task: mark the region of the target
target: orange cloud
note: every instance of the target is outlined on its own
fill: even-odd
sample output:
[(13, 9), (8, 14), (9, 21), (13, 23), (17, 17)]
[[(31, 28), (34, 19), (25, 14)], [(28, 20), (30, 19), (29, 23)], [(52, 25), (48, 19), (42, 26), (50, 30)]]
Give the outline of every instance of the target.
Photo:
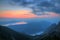
[(26, 24), (28, 23), (23, 21), (21, 22), (13, 23), (9, 24), (5, 24), (2, 26), (6, 26), (15, 25), (21, 25)]
[[(0, 18), (44, 18), (51, 17), (55, 17), (60, 16), (60, 14), (55, 14), (57, 13), (51, 12), (45, 13), (45, 15), (41, 15), (39, 16), (32, 13), (32, 11), (28, 10), (3, 10), (5, 11), (0, 11)], [(47, 14), (48, 14), (48, 15), (47, 16)]]
[(1, 11), (0, 16), (2, 18), (32, 18), (36, 17), (36, 15), (31, 13), (31, 11), (29, 10), (9, 10), (7, 11), (6, 9), (5, 11)]

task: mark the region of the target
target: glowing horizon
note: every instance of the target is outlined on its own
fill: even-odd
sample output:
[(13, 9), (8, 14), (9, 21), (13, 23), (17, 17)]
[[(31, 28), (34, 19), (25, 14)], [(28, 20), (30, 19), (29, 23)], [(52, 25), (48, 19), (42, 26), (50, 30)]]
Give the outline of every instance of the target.
[[(42, 15), (44, 14), (37, 16), (39, 15), (35, 15), (34, 13), (31, 12), (33, 11), (27, 10), (3, 10), (5, 11), (1, 11), (0, 14), (0, 18), (41, 18), (54, 17), (58, 17), (60, 15), (52, 12), (45, 13), (45, 15)], [(47, 16), (47, 14), (48, 14), (48, 15)]]
[[(41, 13), (41, 15), (38, 15), (34, 13), (32, 9), (28, 7), (24, 7), (16, 5), (12, 5), (8, 3), (11, 1), (7, 0), (1, 0), (0, 3), (1, 4), (0, 7), (0, 18), (51, 18), (56, 17), (60, 17), (60, 13), (58, 13), (51, 11), (50, 13), (50, 11), (47, 13)], [(39, 11), (38, 13), (40, 14)], [(30, 6), (32, 6), (31, 4)], [(38, 10), (37, 8), (36, 10)], [(35, 6), (34, 5), (34, 7), (35, 7)], [(46, 11), (45, 10), (45, 12), (46, 12)], [(47, 14), (48, 14), (48, 15), (47, 16)]]
[(37, 16), (29, 12), (31, 11), (28, 10), (7, 10), (9, 11), (4, 10), (6, 11), (1, 11), (0, 16), (1, 14), (0, 19), (1, 17), (4, 18), (31, 18)]

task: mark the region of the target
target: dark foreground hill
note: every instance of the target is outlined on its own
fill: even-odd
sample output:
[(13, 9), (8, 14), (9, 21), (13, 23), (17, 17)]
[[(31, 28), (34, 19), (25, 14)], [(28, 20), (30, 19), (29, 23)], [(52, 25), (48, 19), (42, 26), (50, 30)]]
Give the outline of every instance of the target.
[(36, 36), (36, 39), (34, 40), (60, 40), (60, 22), (57, 24), (53, 24), (49, 27), (51, 28), (49, 28), (41, 35)]
[(8, 28), (4, 26), (0, 26), (0, 40), (31, 40), (31, 37), (28, 35), (21, 33), (17, 33), (19, 32), (13, 31), (13, 30)]

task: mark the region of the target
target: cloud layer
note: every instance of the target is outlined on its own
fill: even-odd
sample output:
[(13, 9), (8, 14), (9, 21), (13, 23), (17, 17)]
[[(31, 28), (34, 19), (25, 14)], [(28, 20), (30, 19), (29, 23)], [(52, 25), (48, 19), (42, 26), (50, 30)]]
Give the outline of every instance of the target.
[(31, 8), (33, 11), (33, 13), (39, 15), (38, 13), (47, 11), (48, 12), (54, 12), (60, 14), (60, 0), (11, 0), (11, 3), (17, 5), (27, 7)]
[(7, 10), (9, 11), (5, 10), (3, 11), (1, 11), (0, 14), (0, 18), (47, 18), (51, 17), (49, 18), (54, 17), (59, 17), (60, 15), (60, 14), (57, 14), (53, 12), (46, 12), (42, 14), (42, 12), (39, 16), (33, 13), (31, 12), (33, 11), (27, 10)]
[(3, 26), (7, 26), (16, 25), (20, 25), (27, 24), (27, 22), (22, 21), (24, 22), (20, 22), (8, 24), (4, 24)]

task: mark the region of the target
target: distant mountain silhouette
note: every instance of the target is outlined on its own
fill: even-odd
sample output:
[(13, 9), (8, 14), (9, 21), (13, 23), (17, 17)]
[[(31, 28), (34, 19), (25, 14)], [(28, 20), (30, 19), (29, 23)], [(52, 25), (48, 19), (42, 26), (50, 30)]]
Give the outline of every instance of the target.
[(31, 40), (31, 36), (21, 33), (19, 33), (15, 31), (4, 26), (0, 26), (0, 40)]
[(60, 22), (57, 24), (53, 24), (41, 35), (35, 36), (35, 40), (60, 40)]

